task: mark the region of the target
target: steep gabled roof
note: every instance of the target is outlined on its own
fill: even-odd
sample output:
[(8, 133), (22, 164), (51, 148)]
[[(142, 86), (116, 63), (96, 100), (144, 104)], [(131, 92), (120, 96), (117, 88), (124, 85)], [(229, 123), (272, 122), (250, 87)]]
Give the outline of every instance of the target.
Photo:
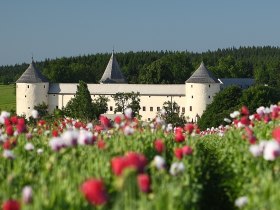
[(187, 83), (220, 83), (217, 78), (213, 75), (211, 71), (208, 70), (205, 66), (203, 62), (202, 61), (199, 67), (191, 76), (186, 82)]
[(29, 66), (21, 76), (16, 82), (17, 83), (37, 83), (48, 82), (47, 78), (43, 76), (39, 70), (35, 67), (35, 64), (33, 60)]
[(118, 63), (115, 57), (114, 52), (113, 52), (105, 70), (105, 71), (100, 81), (100, 83), (127, 83), (127, 82), (123, 75), (121, 71)]

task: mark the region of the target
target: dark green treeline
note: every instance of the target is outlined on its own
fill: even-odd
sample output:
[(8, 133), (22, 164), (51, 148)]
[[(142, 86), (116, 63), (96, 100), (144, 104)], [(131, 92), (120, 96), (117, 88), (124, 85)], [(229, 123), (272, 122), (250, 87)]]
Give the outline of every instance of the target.
[[(238, 78), (242, 77), (249, 78), (255, 78), (257, 84), (267, 84), (274, 87), (280, 87), (280, 47), (275, 47), (267, 46), (265, 47), (247, 47), (220, 49), (213, 51), (209, 51), (201, 53), (169, 51), (136, 52), (116, 53), (117, 59), (125, 76), (129, 83), (151, 83), (155, 84), (166, 83), (184, 83), (185, 81), (199, 65), (202, 60), (211, 71), (219, 78)], [(52, 59), (46, 59), (45, 61), (37, 62), (36, 65), (51, 82), (76, 83), (80, 80), (90, 83), (98, 83), (105, 69), (111, 54), (106, 54), (102, 54), (86, 55), (73, 57)], [(0, 66), (0, 82), (5, 84), (15, 82), (23, 72), (27, 68), (29, 64), (19, 64), (12, 66)]]

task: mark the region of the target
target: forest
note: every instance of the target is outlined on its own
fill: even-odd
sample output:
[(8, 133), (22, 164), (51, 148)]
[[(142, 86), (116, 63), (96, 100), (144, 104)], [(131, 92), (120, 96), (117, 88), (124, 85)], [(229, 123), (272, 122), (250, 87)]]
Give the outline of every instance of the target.
[[(177, 84), (184, 83), (199, 65), (203, 61), (210, 70), (219, 78), (254, 78), (257, 84), (266, 84), (272, 87), (280, 88), (280, 47), (265, 46), (263, 47), (245, 47), (221, 49), (199, 53), (186, 51), (150, 51), (115, 53), (118, 61), (123, 73), (129, 83), (137, 83), (170, 84), (172, 83)], [(48, 79), (52, 82), (70, 83), (74, 82), (76, 83), (82, 80), (88, 83), (98, 83), (105, 69), (111, 55), (110, 53), (74, 56), (76, 57), (65, 57), (53, 59), (48, 59), (36, 62), (37, 66)], [(29, 64), (24, 63), (14, 65), (0, 66), (0, 83), (5, 84), (14, 83), (26, 69)]]

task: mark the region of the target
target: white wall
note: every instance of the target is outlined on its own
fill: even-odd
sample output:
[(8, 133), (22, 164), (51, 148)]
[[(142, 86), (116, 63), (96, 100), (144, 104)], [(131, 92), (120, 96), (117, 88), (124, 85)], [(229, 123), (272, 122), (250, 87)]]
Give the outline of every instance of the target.
[(48, 97), (49, 83), (17, 83), (16, 86), (16, 111), (17, 115), (26, 115), (27, 118), (31, 116), (31, 111), (35, 108), (33, 107), (44, 102), (48, 105)]
[(197, 83), (186, 83), (186, 117), (190, 119), (188, 121), (192, 122), (190, 121), (196, 122), (196, 118), (197, 114), (200, 117), (206, 109), (206, 105), (212, 103), (214, 95), (220, 91), (220, 84), (218, 83), (207, 83), (203, 84)]
[[(171, 101), (171, 96), (154, 96), (150, 95), (152, 96), (140, 96), (140, 104), (141, 108), (139, 113), (142, 117), (142, 120), (152, 120), (156, 115), (159, 109), (157, 108), (162, 109), (163, 105), (163, 103), (167, 101)], [(65, 107), (66, 105), (74, 95), (48, 94), (49, 104), (49, 112), (52, 112), (56, 107), (60, 109), (64, 106)], [(180, 107), (180, 114), (182, 111), (182, 107), (186, 108), (186, 103), (185, 96), (172, 96), (172, 101), (177, 103)], [(114, 114), (115, 104), (115, 102), (111, 95), (104, 95), (109, 99), (108, 104), (108, 110), (106, 114)], [(94, 99), (98, 97), (100, 95), (91, 95), (92, 99)], [(143, 109), (145, 106), (145, 112)], [(151, 112), (151, 106), (153, 110)]]

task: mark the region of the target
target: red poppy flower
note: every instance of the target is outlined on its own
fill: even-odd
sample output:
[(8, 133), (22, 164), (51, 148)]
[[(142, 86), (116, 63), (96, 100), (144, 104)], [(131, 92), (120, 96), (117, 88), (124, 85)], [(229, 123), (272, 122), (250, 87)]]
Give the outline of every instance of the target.
[(10, 119), (12, 123), (12, 124), (16, 125), (18, 123), (18, 119), (17, 116), (12, 116)]
[(105, 141), (101, 139), (101, 141), (100, 139), (97, 143), (98, 148), (100, 149), (104, 149), (106, 145)]
[(155, 149), (158, 153), (162, 153), (165, 149), (165, 145), (163, 141), (160, 139), (159, 139), (155, 141), (154, 144)]
[(184, 127), (184, 130), (189, 134), (191, 134), (192, 133), (194, 129), (194, 125), (190, 123), (188, 125), (187, 123)]
[(247, 107), (246, 106), (242, 106), (241, 110), (241, 114), (244, 115), (248, 116), (249, 115), (249, 111)]
[(151, 191), (151, 184), (150, 177), (146, 174), (141, 174), (137, 176), (137, 180), (138, 186), (140, 190), (141, 191), (145, 193), (147, 193)]
[(145, 156), (144, 155), (133, 152), (128, 152), (130, 153), (127, 153), (125, 157), (127, 158), (127, 165), (128, 167), (132, 167), (136, 169), (139, 172), (143, 172), (146, 165), (147, 164), (147, 160)]
[(81, 190), (88, 202), (94, 205), (101, 205), (105, 204), (108, 200), (108, 197), (102, 180), (96, 179), (89, 179), (82, 184)]
[(54, 137), (58, 137), (59, 134), (57, 130), (53, 130), (52, 133), (53, 138)]
[(9, 150), (12, 148), (12, 145), (9, 139), (5, 141), (2, 146), (4, 148), (2, 149)]
[(13, 127), (14, 126), (9, 125), (6, 127), (6, 131), (7, 135), (12, 136), (14, 132)]
[(2, 209), (5, 210), (20, 210), (20, 203), (18, 201), (14, 200), (8, 200), (4, 202), (2, 206)]
[(182, 148), (175, 148), (174, 153), (176, 157), (180, 160), (183, 158), (183, 152)]
[(116, 116), (114, 120), (114, 121), (116, 124), (120, 124), (122, 120), (120, 116)]
[(178, 142), (183, 142), (185, 139), (185, 137), (182, 132), (176, 132), (175, 137), (175, 141)]
[(273, 138), (280, 143), (280, 127), (278, 127), (274, 129), (272, 133)]
[(123, 157), (114, 157), (113, 159), (112, 157), (111, 163), (111, 167), (113, 172), (116, 176), (120, 176), (121, 175), (123, 171), (126, 166), (126, 159)]
[(101, 125), (105, 127), (105, 128), (109, 128), (110, 126), (110, 121), (107, 117), (100, 115), (99, 119), (101, 123)]
[(23, 118), (18, 118), (17, 123), (17, 124), (21, 125), (25, 125), (25, 119)]

